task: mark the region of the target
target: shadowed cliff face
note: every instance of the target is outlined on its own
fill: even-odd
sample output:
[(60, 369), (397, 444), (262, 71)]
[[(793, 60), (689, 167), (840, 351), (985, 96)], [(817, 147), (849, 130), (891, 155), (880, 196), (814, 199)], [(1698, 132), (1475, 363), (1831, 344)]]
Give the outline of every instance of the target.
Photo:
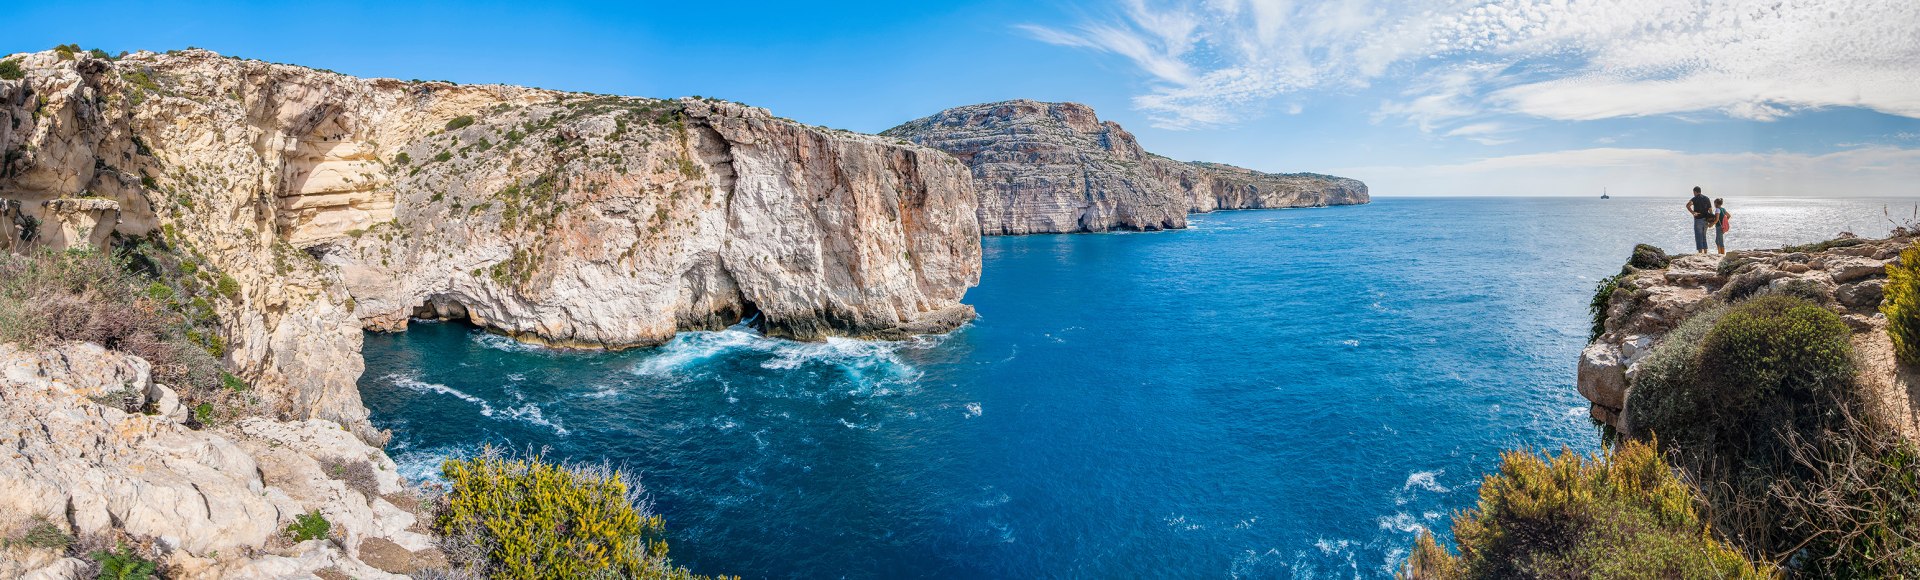
[(1367, 186), (1356, 180), (1313, 174), (1270, 174), (1223, 164), (1177, 161), (1143, 151), (1132, 135), (1116, 123), (1099, 120), (1091, 108), (1075, 103), (1051, 103), (1019, 100), (954, 108), (892, 128), (882, 134), (945, 150), (969, 165), (980, 195), (979, 218), (985, 235), (1185, 228), (1187, 214), (1226, 209), (1288, 208), (1368, 203)]
[[(0, 84), (0, 206), (1, 250), (97, 245), (109, 235), (156, 235), (237, 281), (239, 289), (215, 306), (228, 337), (227, 363), (299, 414), (359, 425), (366, 417), (355, 390), (361, 327), (398, 330), (415, 314), (461, 317), (527, 340), (562, 345), (621, 347), (661, 343), (679, 330), (720, 328), (753, 317), (773, 335), (813, 340), (832, 335), (887, 338), (953, 329), (973, 316), (958, 300), (978, 279), (980, 263), (975, 197), (967, 167), (943, 153), (887, 139), (804, 126), (745, 105), (688, 99), (672, 101), (565, 93), (516, 87), (366, 79), (191, 50), (167, 55), (139, 53), (114, 61), (44, 52), (16, 56), (28, 78)], [(23, 241), (22, 224), (32, 224), (39, 234)]]

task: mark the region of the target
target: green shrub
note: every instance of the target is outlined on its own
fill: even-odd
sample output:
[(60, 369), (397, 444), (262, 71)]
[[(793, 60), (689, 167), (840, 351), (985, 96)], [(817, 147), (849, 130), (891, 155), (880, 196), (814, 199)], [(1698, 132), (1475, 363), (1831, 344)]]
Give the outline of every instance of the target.
[(104, 60), (113, 60), (113, 57), (103, 50), (97, 48), (91, 49), (88, 52), (92, 57)]
[(393, 159), (393, 162), (398, 165), (405, 166), (411, 164), (411, 159), (409, 154), (403, 151), (396, 154)]
[(157, 569), (157, 565), (134, 552), (130, 547), (122, 543), (115, 552), (97, 551), (88, 555), (101, 567), (97, 578), (101, 580), (145, 580), (153, 577)]
[(436, 512), (433, 529), (448, 538), (461, 538), (472, 544), (471, 550), (452, 550), (456, 554), (475, 552), (479, 562), (456, 562), (495, 578), (576, 578), (580, 577), (693, 578), (690, 572), (670, 564), (662, 519), (636, 507), (643, 491), (628, 484), (622, 473), (603, 467), (565, 466), (544, 462), (538, 457), (507, 460), (490, 451), (479, 457), (444, 462), (440, 470), (449, 487)]
[(463, 115), (450, 120), (446, 124), (446, 129), (450, 131), (460, 129), (474, 124), (475, 120), (472, 116)]
[(1586, 457), (1568, 450), (1550, 458), (1516, 450), (1503, 453), (1499, 472), (1484, 478), (1476, 508), (1455, 515), (1452, 528), (1460, 552), (1457, 556), (1440, 547), (1430, 533), (1422, 535), (1400, 573), (1401, 578), (1437, 579), (1476, 578), (1704, 578), (1769, 578), (1769, 573), (1745, 558), (1735, 547), (1714, 539), (1696, 507), (1693, 491), (1663, 462), (1654, 445), (1630, 440), (1609, 453)]
[(1804, 429), (1827, 425), (1839, 403), (1850, 403), (1857, 397), (1848, 326), (1832, 312), (1802, 298), (1770, 294), (1732, 306), (1703, 339), (1698, 363), (1700, 395), (1696, 421), (1710, 433), (1709, 441), (1742, 456), (1774, 446), (1770, 433), (1754, 426), (1795, 426)]
[(1880, 309), (1887, 319), (1887, 331), (1893, 343), (1897, 359), (1905, 364), (1920, 365), (1920, 241), (1902, 251), (1898, 263), (1890, 263), (1886, 268), (1888, 276)]
[(217, 276), (216, 291), (229, 299), (237, 299), (241, 290), (239, 283), (235, 279), (224, 273), (222, 273)]
[(322, 539), (328, 537), (332, 525), (316, 510), (308, 513), (296, 515), (294, 523), (289, 525), (284, 532), (295, 542), (302, 542), (315, 539)]
[(248, 388), (247, 384), (241, 379), (233, 374), (221, 372), (221, 383), (223, 388), (232, 391), (243, 391)]
[(1647, 244), (1638, 244), (1634, 248), (1627, 265), (1639, 269), (1658, 269), (1667, 267), (1670, 262), (1668, 255), (1660, 248)]
[(5, 60), (0, 60), (0, 80), (19, 80), (24, 78), (25, 72), (20, 66), (18, 60), (9, 59)]
[(212, 423), (213, 419), (213, 408), (211, 404), (206, 402), (202, 402), (193, 407), (193, 419), (202, 425), (207, 425)]
[(73, 60), (81, 50), (77, 44), (62, 44), (52, 48), (56, 55), (61, 60)]
[(434, 162), (444, 162), (449, 161), (452, 157), (451, 152), (445, 151), (441, 151), (432, 158)]
[(1589, 309), (1592, 322), (1589, 339), (1590, 342), (1599, 338), (1605, 331), (1605, 325), (1608, 315), (1608, 309), (1613, 295), (1619, 288), (1619, 282), (1624, 275), (1616, 275), (1601, 280), (1597, 286), (1594, 294), (1590, 301)]
[(1626, 423), (1636, 435), (1656, 433), (1665, 441), (1699, 441), (1708, 436), (1693, 431), (1697, 426), (1695, 419), (1705, 396), (1698, 388), (1698, 365), (1701, 342), (1726, 311), (1726, 306), (1719, 306), (1694, 314), (1665, 336), (1652, 352), (1638, 363), (1638, 371), (1632, 380), (1626, 412)]

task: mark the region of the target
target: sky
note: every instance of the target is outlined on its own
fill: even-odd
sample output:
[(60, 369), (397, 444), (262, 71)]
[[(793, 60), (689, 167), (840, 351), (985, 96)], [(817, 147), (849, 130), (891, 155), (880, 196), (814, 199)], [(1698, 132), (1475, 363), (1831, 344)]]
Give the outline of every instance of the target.
[(948, 107), (1018, 98), (1085, 103), (1132, 131), (1147, 150), (1179, 159), (1217, 161), (1272, 172), (1321, 172), (1362, 179), (1377, 196), (1463, 195), (1686, 196), (1696, 184), (1714, 196), (1920, 197), (1920, 3), (1912, 0), (1431, 0), (1314, 2), (1286, 0), (1001, 0), (894, 2), (357, 2), (303, 3), (89, 2), (84, 11), (56, 2), (25, 2), (0, 21), (0, 53), (35, 51), (68, 42), (112, 52), (200, 47), (228, 55), (310, 66), (360, 76), (507, 84), (650, 97), (701, 95), (749, 103), (802, 122), (875, 133)]

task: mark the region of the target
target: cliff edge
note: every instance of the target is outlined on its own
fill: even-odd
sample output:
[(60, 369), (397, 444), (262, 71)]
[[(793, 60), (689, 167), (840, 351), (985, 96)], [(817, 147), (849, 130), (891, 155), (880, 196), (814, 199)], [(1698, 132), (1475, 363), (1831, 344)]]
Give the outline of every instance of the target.
[(897, 126), (881, 134), (950, 152), (969, 166), (980, 197), (978, 207), (981, 230), (987, 235), (1177, 229), (1186, 227), (1186, 215), (1224, 209), (1261, 209), (1363, 204), (1370, 200), (1366, 185), (1356, 180), (1308, 173), (1271, 174), (1224, 164), (1176, 161), (1144, 151), (1131, 134), (1115, 122), (1099, 120), (1093, 109), (1081, 104), (1017, 100), (953, 108)]

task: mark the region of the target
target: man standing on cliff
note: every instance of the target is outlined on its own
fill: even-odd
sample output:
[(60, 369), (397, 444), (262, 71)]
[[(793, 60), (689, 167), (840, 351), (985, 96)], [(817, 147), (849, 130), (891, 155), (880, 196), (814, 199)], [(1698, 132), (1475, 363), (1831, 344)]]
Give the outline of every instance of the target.
[(1698, 253), (1703, 254), (1708, 252), (1707, 235), (1708, 228), (1713, 226), (1714, 218), (1714, 208), (1711, 200), (1704, 195), (1700, 187), (1694, 186), (1692, 197), (1686, 206), (1693, 217), (1693, 231)]

